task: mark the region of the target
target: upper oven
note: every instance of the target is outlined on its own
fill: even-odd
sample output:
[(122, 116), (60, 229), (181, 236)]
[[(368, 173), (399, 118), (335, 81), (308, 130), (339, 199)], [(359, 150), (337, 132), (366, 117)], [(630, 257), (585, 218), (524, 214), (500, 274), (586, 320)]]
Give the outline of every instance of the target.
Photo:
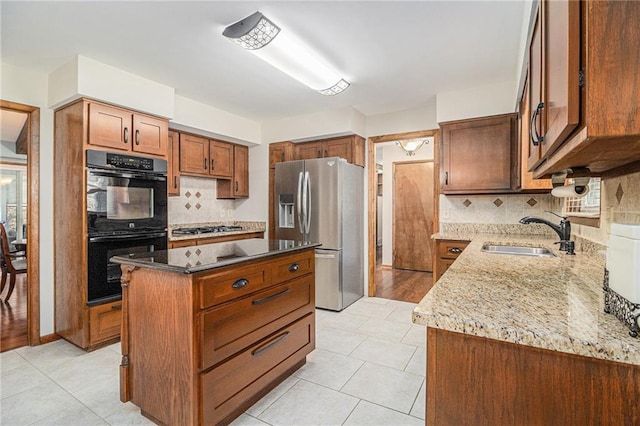
[(89, 236), (102, 235), (111, 235), (167, 229), (167, 161), (159, 159), (91, 150), (87, 150), (87, 186), (86, 190), (88, 229)]

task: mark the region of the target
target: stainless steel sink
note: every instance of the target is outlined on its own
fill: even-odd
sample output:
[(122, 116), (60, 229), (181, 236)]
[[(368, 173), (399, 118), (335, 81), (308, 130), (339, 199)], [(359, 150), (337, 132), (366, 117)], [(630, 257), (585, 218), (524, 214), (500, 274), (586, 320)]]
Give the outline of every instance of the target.
[(505, 245), (489, 244), (487, 243), (483, 245), (481, 250), (488, 253), (512, 255), (540, 257), (555, 257), (555, 254), (549, 249), (542, 247), (517, 246), (513, 245)]

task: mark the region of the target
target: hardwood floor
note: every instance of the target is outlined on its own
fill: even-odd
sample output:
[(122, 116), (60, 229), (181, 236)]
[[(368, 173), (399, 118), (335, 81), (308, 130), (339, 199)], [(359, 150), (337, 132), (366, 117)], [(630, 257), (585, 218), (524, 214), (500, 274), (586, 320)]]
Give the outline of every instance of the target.
[(377, 256), (375, 281), (376, 285), (376, 297), (380, 297), (395, 300), (418, 303), (433, 286), (433, 276), (431, 272), (423, 272), (390, 268), (381, 266), (381, 258)]
[[(16, 279), (16, 283), (15, 288), (10, 300), (8, 302), (0, 301), (0, 308), (1, 316), (0, 327), (1, 331), (0, 346), (0, 353), (23, 346), (27, 345), (27, 291), (26, 287), (27, 283), (27, 274), (19, 274)], [(4, 298), (6, 294), (9, 284), (7, 283), (6, 287), (0, 296)]]

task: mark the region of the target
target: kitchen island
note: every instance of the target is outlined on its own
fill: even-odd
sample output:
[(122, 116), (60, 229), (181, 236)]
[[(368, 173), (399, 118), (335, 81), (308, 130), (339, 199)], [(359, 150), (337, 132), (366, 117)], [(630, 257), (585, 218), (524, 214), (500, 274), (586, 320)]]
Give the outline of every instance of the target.
[[(603, 247), (582, 251), (573, 256), (558, 251), (553, 239), (542, 236), (513, 236), (505, 234), (463, 234), (436, 234), (438, 239), (471, 241), (465, 250), (414, 310), (413, 322), (427, 326), (427, 384), (426, 421), (427, 425), (470, 424), (640, 424), (640, 340), (629, 336), (628, 329), (612, 315), (605, 313), (602, 288), (604, 273)], [(548, 247), (557, 257), (544, 258), (485, 253), (480, 249), (484, 243)]]
[(187, 247), (149, 253), (141, 253), (114, 257), (112, 261), (121, 264), (123, 275), (122, 363), (120, 369), (120, 393), (122, 402), (131, 401), (140, 407), (143, 415), (160, 424), (227, 424), (306, 362), (306, 357), (315, 347), (315, 273), (314, 248), (320, 244), (281, 240), (253, 239)]

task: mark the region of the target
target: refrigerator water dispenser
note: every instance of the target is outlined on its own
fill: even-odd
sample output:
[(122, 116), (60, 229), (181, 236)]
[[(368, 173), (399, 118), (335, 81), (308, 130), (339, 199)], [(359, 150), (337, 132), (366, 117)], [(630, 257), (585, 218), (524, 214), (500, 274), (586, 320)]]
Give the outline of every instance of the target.
[(279, 194), (279, 210), (278, 215), (280, 228), (295, 228), (294, 209), (294, 194)]

